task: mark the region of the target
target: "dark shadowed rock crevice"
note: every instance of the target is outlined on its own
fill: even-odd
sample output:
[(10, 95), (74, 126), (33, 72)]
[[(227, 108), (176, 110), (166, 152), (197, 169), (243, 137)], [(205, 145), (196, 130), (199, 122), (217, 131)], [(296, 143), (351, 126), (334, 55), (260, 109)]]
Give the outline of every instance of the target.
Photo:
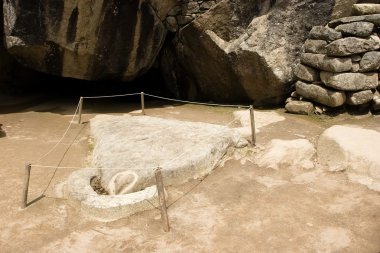
[(109, 1), (56, 1), (50, 0), (10, 1), (6, 0), (4, 4), (6, 44), (9, 52), (22, 64), (38, 71), (61, 76), (88, 80), (111, 79), (130, 81), (143, 74), (152, 66), (163, 44), (167, 31), (159, 15), (164, 15), (174, 3), (173, 1), (165, 1), (165, 5), (161, 6), (154, 0), (147, 1), (143, 0)]

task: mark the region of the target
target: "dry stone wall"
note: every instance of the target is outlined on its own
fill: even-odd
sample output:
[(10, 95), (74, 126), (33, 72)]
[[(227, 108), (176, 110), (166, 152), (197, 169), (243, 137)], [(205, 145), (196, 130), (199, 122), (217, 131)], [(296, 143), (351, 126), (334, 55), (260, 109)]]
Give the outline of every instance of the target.
[(214, 5), (222, 0), (205, 0), (201, 1), (193, 0), (181, 0), (178, 5), (174, 7), (169, 11), (165, 20), (165, 24), (168, 31), (172, 32), (176, 32), (182, 27), (190, 23), (200, 15), (204, 13), (214, 6)]
[(287, 100), (285, 108), (288, 112), (302, 114), (323, 113), (330, 109), (349, 105), (355, 109), (370, 108), (374, 111), (380, 110), (379, 76), (380, 64), (380, 39), (378, 33), (380, 29), (380, 4), (355, 4), (352, 12), (358, 15), (332, 20), (325, 26), (316, 26), (311, 29), (309, 36), (304, 45), (304, 51), (294, 73), (298, 80), (295, 84), (295, 90)]

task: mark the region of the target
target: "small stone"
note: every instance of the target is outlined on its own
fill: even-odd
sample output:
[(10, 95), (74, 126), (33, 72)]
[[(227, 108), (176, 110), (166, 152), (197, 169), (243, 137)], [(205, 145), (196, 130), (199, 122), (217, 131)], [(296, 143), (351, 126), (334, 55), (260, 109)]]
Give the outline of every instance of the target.
[(315, 114), (321, 115), (322, 114), (323, 114), (324, 111), (322, 107), (321, 106), (315, 105)]
[(355, 73), (359, 72), (360, 67), (359, 63), (353, 63), (351, 71)]
[(362, 15), (375, 14), (379, 14), (380, 12), (380, 4), (375, 4), (366, 3), (362, 4), (354, 4), (352, 10), (353, 15)]
[(299, 95), (296, 91), (294, 91), (291, 93), (291, 97), (294, 98), (299, 99), (300, 96)]
[(177, 15), (177, 19), (178, 25), (182, 26), (187, 24), (193, 21), (195, 19), (191, 16), (187, 16), (189, 15), (183, 16), (184, 15), (179, 15), (178, 17)]
[(209, 1), (201, 3), (200, 8), (201, 11), (205, 11), (210, 9), (214, 4), (215, 6), (215, 2), (213, 1)]
[(166, 19), (166, 25), (167, 29), (171, 32), (176, 32), (178, 29), (178, 24), (176, 18), (172, 16), (168, 16)]
[(319, 79), (319, 71), (315, 69), (302, 64), (298, 64), (296, 68), (295, 73), (296, 77), (304, 81), (311, 82), (318, 81)]
[(334, 73), (321, 71), (320, 75), (322, 82), (327, 86), (338, 90), (349, 91), (357, 91), (362, 90), (373, 89), (377, 87), (379, 82), (378, 79), (378, 73)]
[(308, 39), (307, 41), (306, 39), (304, 46), (306, 54), (307, 53), (322, 54), (326, 54), (327, 52), (326, 45), (327, 47), (327, 42), (323, 40), (314, 40)]
[(200, 9), (199, 4), (196, 2), (189, 2), (187, 3), (182, 5), (182, 15), (187, 15), (192, 14), (199, 13)]
[(346, 103), (350, 105), (360, 105), (368, 103), (372, 100), (374, 96), (372, 91), (370, 90), (363, 90), (365, 91), (353, 92), (347, 92), (347, 98)]
[(350, 71), (352, 67), (352, 62), (350, 57), (340, 57), (342, 58), (329, 57), (323, 54), (317, 54), (305, 53), (301, 55), (301, 62), (306, 65), (322, 70), (332, 72), (343, 72)]
[(368, 52), (364, 54), (360, 62), (360, 72), (365, 72), (379, 70), (380, 66), (380, 52), (376, 51), (371, 51), (373, 52)]
[(376, 91), (373, 98), (372, 105), (373, 110), (376, 111), (380, 110), (380, 93)]
[(352, 62), (360, 62), (362, 58), (360, 55), (353, 55), (351, 56)]
[(310, 115), (314, 113), (314, 107), (312, 103), (311, 102), (301, 101), (291, 101), (287, 103), (285, 107), (286, 111), (290, 113), (306, 115)]
[(336, 27), (335, 30), (340, 32), (345, 36), (365, 37), (366, 37), (370, 36), (374, 28), (374, 24), (369, 22), (352, 22), (354, 23), (343, 24)]
[(292, 97), (288, 97), (285, 102), (285, 104), (286, 104), (293, 101), (298, 101), (298, 100)]
[(328, 27), (320, 26), (314, 26), (310, 32), (309, 34), (309, 38), (312, 39), (329, 41), (333, 41), (342, 38), (342, 34), (339, 32), (335, 31), (335, 30)]
[(357, 16), (346, 17), (330, 21), (328, 24), (329, 27), (334, 28), (338, 26), (338, 25), (355, 22), (369, 22), (373, 23), (376, 27), (379, 26), (380, 26), (380, 14), (373, 14), (369, 15)]
[(337, 40), (333, 42), (326, 46), (327, 50), (327, 54), (330, 56), (348, 56), (350, 55), (362, 53), (370, 51), (374, 51), (380, 48), (380, 42), (377, 37), (366, 39), (351, 37), (347, 37), (349, 38), (345, 38)]
[(324, 105), (332, 107), (337, 107), (343, 105), (346, 99), (345, 93), (341, 91), (337, 91), (331, 90), (321, 86), (313, 84), (309, 84), (299, 81), (296, 84), (296, 89), (297, 93), (306, 98)]

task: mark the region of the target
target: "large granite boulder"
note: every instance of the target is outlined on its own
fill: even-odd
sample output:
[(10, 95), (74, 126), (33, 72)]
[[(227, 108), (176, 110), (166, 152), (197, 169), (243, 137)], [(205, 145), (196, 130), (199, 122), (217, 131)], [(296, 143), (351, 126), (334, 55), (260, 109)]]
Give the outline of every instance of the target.
[(325, 0), (306, 4), (305, 1), (297, 0), (286, 1), (254, 0), (222, 0), (218, 4), (183, 28), (172, 41), (168, 42), (162, 54), (161, 64), (163, 73), (168, 87), (174, 94), (189, 99), (204, 99), (218, 101), (228, 101), (250, 99), (257, 105), (278, 104), (283, 101), (290, 85), (294, 80), (293, 68), (301, 50), (302, 45), (313, 26), (325, 24), (330, 18), (335, 2), (330, 0)]
[(123, 1), (109, 0), (89, 1), (91, 0), (77, 1), (30, 0), (32, 1), (3, 1), (4, 8), (5, 38), (8, 51), (22, 64), (39, 71), (62, 76), (91, 80), (105, 78), (112, 78), (124, 80), (130, 80), (147, 71), (153, 64), (163, 44), (167, 31), (162, 21), (165, 17), (167, 12), (178, 2), (174, 0), (149, 0)]

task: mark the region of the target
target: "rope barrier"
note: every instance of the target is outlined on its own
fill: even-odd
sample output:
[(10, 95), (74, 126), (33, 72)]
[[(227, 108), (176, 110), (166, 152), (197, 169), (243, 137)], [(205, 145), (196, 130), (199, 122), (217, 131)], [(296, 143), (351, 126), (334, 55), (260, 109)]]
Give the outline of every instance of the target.
[(77, 114), (79, 109), (80, 103), (79, 101), (73, 116), (68, 126), (63, 135), (57, 143), (46, 153), (40, 158), (37, 160), (35, 161), (38, 162), (39, 162), (49, 155), (52, 151), (54, 151), (63, 140), (67, 134), (70, 129)]
[(249, 106), (241, 105), (222, 104), (210, 103), (196, 102), (183, 100), (175, 99), (168, 98), (144, 93), (144, 95), (155, 98), (171, 101), (176, 102), (192, 104), (201, 105), (213, 106), (228, 107), (246, 108), (249, 108)]
[[(146, 93), (144, 93), (144, 95), (155, 98), (170, 101), (184, 103), (200, 105), (213, 106), (228, 107), (245, 108), (249, 108), (249, 106), (243, 105), (222, 104), (212, 103), (208, 103), (191, 101), (175, 99), (164, 97)], [(113, 95), (97, 96), (88, 96), (82, 98), (84, 99), (95, 99), (106, 98), (121, 97), (130, 96), (141, 95), (141, 93), (129, 93), (127, 94), (117, 94)]]
[[(41, 161), (57, 148), (59, 144), (61, 144), (63, 140), (66, 136), (70, 129), (77, 114), (81, 114), (81, 102), (85, 99), (97, 99), (104, 98), (121, 97), (139, 95), (143, 96), (144, 95), (155, 98), (170, 101), (184, 103), (209, 106), (231, 107), (244, 108), (249, 108), (246, 110), (250, 110), (250, 106), (238, 105), (231, 105), (211, 103), (205, 103), (174, 99), (143, 93), (131, 93), (129, 94), (111, 95), (105, 96), (83, 97), (79, 101), (73, 116), (68, 126), (63, 135), (57, 143), (46, 153), (40, 158), (36, 162)], [(121, 170), (125, 170), (125, 168), (100, 168), (86, 167), (64, 166), (55, 166), (34, 164), (30, 164), (31, 167), (38, 168), (50, 168), (55, 170), (54, 175), (58, 169), (74, 169), (78, 170), (83, 169), (88, 169), (99, 170), (104, 169)], [(188, 191), (171, 203), (168, 207), (171, 206), (191, 192), (193, 190), (211, 174), (208, 174), (196, 184)], [(182, 157), (193, 150), (187, 150), (182, 153), (176, 157), (162, 164), (162, 167), (166, 167), (176, 160)], [(241, 116), (234, 119), (228, 123), (223, 126), (228, 127), (236, 121), (240, 120)], [(150, 205), (156, 209), (159, 208), (154, 205), (148, 200), (146, 200)], [(153, 170), (159, 166), (153, 166), (155, 167), (144, 168), (148, 170), (152, 169)], [(51, 182), (49, 184), (44, 191), (45, 193)], [(81, 194), (80, 192), (76, 194)]]
[(128, 94), (121, 94), (113, 95), (97, 96), (92, 96), (82, 97), (85, 99), (95, 99), (106, 98), (121, 97), (130, 96), (139, 95), (142, 93), (130, 93)]

